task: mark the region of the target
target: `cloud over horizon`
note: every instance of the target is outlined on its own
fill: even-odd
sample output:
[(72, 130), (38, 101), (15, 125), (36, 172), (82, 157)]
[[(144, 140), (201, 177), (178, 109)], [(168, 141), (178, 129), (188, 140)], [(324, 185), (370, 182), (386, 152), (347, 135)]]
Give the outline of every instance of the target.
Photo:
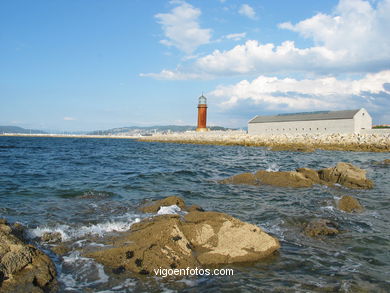
[(323, 110), (337, 110), (351, 108), (359, 108), (364, 107), (374, 113), (378, 114), (378, 118), (386, 120), (389, 116), (387, 113), (383, 113), (383, 108), (390, 109), (390, 70), (386, 70), (375, 74), (368, 74), (360, 79), (356, 80), (347, 79), (345, 80), (338, 80), (333, 77), (326, 77), (315, 79), (305, 79), (299, 80), (291, 78), (285, 78), (281, 79), (274, 77), (261, 76), (251, 81), (243, 80), (233, 85), (224, 86), (220, 85), (214, 90), (208, 93), (211, 98), (215, 98), (222, 111), (231, 111), (236, 108), (246, 112), (252, 112), (256, 109), (263, 111), (283, 112)]

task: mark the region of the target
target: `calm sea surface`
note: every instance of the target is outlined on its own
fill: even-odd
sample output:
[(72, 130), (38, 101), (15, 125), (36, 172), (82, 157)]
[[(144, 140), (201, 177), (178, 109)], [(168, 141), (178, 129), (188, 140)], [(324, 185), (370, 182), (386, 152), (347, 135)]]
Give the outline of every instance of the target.
[[(288, 152), (273, 152), (264, 148), (150, 143), (119, 139), (40, 138), (0, 137), (0, 217), (4, 217), (10, 222), (20, 222), (28, 227), (31, 239), (47, 231), (59, 231), (75, 248), (61, 259), (40, 245), (52, 258), (57, 265), (62, 292), (138, 292), (163, 291), (202, 292), (206, 291), (241, 292), (265, 291), (288, 292), (373, 292), (390, 291), (390, 168), (374, 163), (388, 158), (390, 154), (324, 151), (310, 153)], [(100, 245), (94, 236), (94, 244), (89, 237), (128, 229), (131, 224), (145, 216), (137, 212), (137, 207), (144, 199), (157, 199), (172, 195), (180, 196), (189, 204), (197, 204), (208, 210), (224, 212), (259, 226), (281, 240), (281, 249), (277, 255), (264, 261), (247, 264), (227, 266), (234, 269), (234, 276), (188, 278), (178, 281), (163, 281), (156, 278), (144, 278), (140, 280), (127, 275), (123, 278), (108, 276), (101, 265), (79, 255), (76, 248), (87, 245)], [(224, 185), (217, 184), (216, 180), (244, 172), (254, 172), (260, 169), (277, 170), (293, 170), (299, 167), (320, 168), (332, 166), (339, 161), (349, 162), (368, 171), (368, 177), (376, 183), (373, 190), (352, 190), (340, 187), (328, 188), (321, 186), (297, 189), (266, 186), (261, 187)], [(330, 219), (339, 224), (344, 233), (334, 237), (314, 239), (302, 235), (302, 228), (309, 220), (318, 217)], [(352, 195), (358, 198), (365, 208), (365, 212), (358, 214), (347, 214), (334, 208), (335, 201), (343, 195)]]

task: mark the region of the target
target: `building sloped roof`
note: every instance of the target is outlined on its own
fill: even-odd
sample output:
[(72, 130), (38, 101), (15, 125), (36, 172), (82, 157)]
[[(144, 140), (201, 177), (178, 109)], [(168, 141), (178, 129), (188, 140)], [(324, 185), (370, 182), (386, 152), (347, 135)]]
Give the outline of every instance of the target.
[(361, 109), (356, 109), (354, 110), (332, 111), (306, 112), (302, 113), (281, 114), (273, 116), (257, 116), (250, 120), (249, 123), (261, 123), (280, 122), (303, 121), (324, 120), (347, 119), (352, 119), (354, 116)]

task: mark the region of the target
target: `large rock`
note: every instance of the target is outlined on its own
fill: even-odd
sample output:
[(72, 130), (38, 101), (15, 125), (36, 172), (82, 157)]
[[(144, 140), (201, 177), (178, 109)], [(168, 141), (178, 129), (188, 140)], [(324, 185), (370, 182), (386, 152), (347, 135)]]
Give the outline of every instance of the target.
[(347, 196), (343, 196), (338, 202), (337, 205), (338, 209), (342, 210), (346, 212), (362, 212), (363, 210), (363, 208), (359, 201), (354, 197), (353, 196), (345, 195)]
[(309, 187), (313, 185), (313, 181), (307, 178), (302, 174), (296, 171), (285, 172), (285, 171), (274, 172), (270, 172), (261, 170), (257, 172), (256, 171), (255, 176), (261, 184), (265, 184), (270, 185), (284, 187)]
[(337, 183), (347, 187), (359, 189), (365, 189), (373, 187), (373, 182), (366, 178), (366, 171), (359, 168), (349, 163), (339, 162), (335, 167), (323, 169), (318, 171), (320, 179), (330, 183)]
[(48, 256), (32, 245), (26, 244), (15, 234), (11, 227), (5, 221), (1, 221), (0, 228), (0, 292), (52, 292), (56, 291), (56, 271), (53, 263)]
[(278, 240), (263, 231), (255, 225), (243, 222), (226, 214), (215, 212), (193, 212), (188, 214), (184, 217), (183, 232), (194, 247), (199, 262), (204, 265), (217, 264), (223, 264), (239, 262), (255, 261), (270, 255), (280, 247)]
[(244, 173), (236, 175), (235, 175), (231, 177), (221, 180), (220, 183), (227, 184), (240, 184), (255, 185), (259, 185), (259, 182), (255, 175), (251, 173)]
[(350, 164), (341, 162), (334, 167), (319, 170), (315, 170), (307, 168), (300, 168), (295, 171), (286, 171), (270, 172), (263, 170), (258, 171), (254, 174), (250, 173), (245, 173), (236, 175), (219, 181), (219, 183), (228, 184), (239, 184), (260, 185), (264, 184), (283, 187), (309, 187), (315, 184), (319, 184), (331, 186), (337, 183), (350, 188), (360, 189), (373, 187), (372, 181), (366, 178), (366, 171)]
[(264, 232), (257, 226), (243, 222), (226, 214), (214, 212), (203, 212), (195, 210), (188, 213), (183, 217), (176, 215), (160, 215), (149, 218), (133, 225), (129, 231), (123, 233), (119, 236), (110, 240), (111, 248), (104, 248), (84, 254), (88, 257), (92, 258), (110, 268), (112, 273), (122, 273), (129, 271), (144, 275), (155, 274), (154, 269), (181, 269), (201, 267), (209, 265), (251, 261), (255, 261), (270, 255), (280, 247), (278, 240)]

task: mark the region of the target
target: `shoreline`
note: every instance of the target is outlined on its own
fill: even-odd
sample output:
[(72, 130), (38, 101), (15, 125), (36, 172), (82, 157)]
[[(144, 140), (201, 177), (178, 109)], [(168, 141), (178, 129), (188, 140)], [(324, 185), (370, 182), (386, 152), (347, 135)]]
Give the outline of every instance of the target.
[(315, 149), (342, 151), (371, 152), (390, 152), (390, 134), (322, 134), (272, 135), (249, 135), (242, 131), (220, 132), (218, 131), (210, 132), (205, 133), (193, 132), (159, 135), (137, 138), (138, 141), (149, 142), (179, 143), (184, 144), (205, 144), (212, 145), (243, 146), (266, 147), (276, 151), (300, 151), (309, 152), (317, 150)]
[(159, 134), (151, 136), (127, 136), (111, 135), (55, 134), (0, 134), (0, 137), (42, 137), (65, 138), (87, 138), (110, 139), (133, 139), (143, 142), (153, 142), (168, 143), (210, 145), (233, 146), (264, 147), (274, 151), (292, 151), (311, 152), (318, 149), (323, 150), (365, 152), (390, 152), (390, 133), (376, 134), (297, 134), (293, 135), (289, 134), (277, 135), (249, 135), (244, 131), (219, 131), (199, 132), (191, 131), (183, 133)]

